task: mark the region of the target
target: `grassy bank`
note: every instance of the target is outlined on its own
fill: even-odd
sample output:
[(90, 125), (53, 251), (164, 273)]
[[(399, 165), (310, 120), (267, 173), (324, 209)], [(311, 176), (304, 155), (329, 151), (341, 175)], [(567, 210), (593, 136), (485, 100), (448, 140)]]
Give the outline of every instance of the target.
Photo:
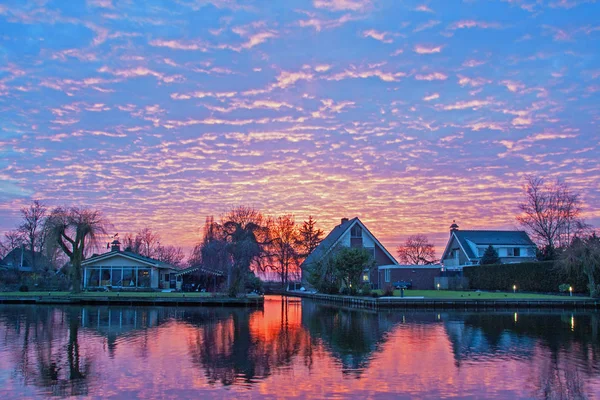
[[(576, 296), (572, 297), (566, 296), (523, 293), (487, 292), (471, 292), (461, 291), (439, 290), (404, 290), (404, 297), (423, 297), (427, 299), (441, 299), (464, 300), (517, 300), (521, 299), (540, 300), (588, 300), (591, 298)], [(394, 296), (400, 297), (400, 290), (394, 290)], [(382, 295), (382, 290), (375, 290), (380, 296)]]

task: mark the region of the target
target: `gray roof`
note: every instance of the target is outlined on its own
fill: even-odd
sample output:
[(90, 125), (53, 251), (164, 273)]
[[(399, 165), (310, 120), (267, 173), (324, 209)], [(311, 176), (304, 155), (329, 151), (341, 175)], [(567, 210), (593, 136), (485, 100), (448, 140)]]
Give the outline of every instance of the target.
[(302, 264), (301, 269), (306, 265), (318, 262), (326, 256), (333, 248), (341, 237), (356, 223), (360, 225), (364, 232), (365, 231), (371, 236), (376, 246), (378, 246), (387, 256), (393, 265), (397, 265), (398, 263), (395, 259), (379, 241), (359, 219), (357, 216), (336, 226), (327, 236), (309, 255)]
[(308, 265), (319, 261), (329, 252), (332, 247), (355, 221), (359, 218), (355, 217), (335, 227), (308, 256), (304, 261), (301, 266)]
[(152, 264), (158, 268), (163, 268), (178, 269), (171, 265), (152, 258), (146, 257), (133, 252), (127, 251), (111, 251), (99, 255), (95, 255), (83, 261), (82, 265), (100, 260), (101, 259), (109, 258), (116, 255), (122, 255), (147, 263)]
[(466, 242), (467, 240), (480, 246), (486, 246), (490, 245), (497, 246), (519, 246), (536, 247), (525, 231), (511, 231), (465, 230), (457, 230), (453, 232), (470, 259), (479, 257), (473, 253), (470, 247)]

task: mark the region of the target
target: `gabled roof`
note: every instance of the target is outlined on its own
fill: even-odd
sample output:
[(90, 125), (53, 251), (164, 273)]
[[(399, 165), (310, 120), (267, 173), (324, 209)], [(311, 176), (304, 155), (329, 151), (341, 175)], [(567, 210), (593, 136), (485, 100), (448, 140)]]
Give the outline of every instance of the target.
[(474, 254), (468, 242), (472, 242), (477, 246), (517, 246), (534, 247), (536, 246), (529, 237), (525, 231), (505, 231), (483, 230), (455, 230), (452, 233), (441, 259), (446, 258), (452, 238), (456, 238), (458, 243), (469, 259), (474, 259), (479, 258), (478, 255)]
[[(20, 247), (16, 247), (9, 252), (0, 262), (4, 266), (8, 267), (12, 266), (13, 268), (20, 266), (26, 268), (31, 268), (32, 264), (32, 251), (24, 249)], [(41, 267), (50, 266), (51, 263), (49, 261), (41, 252), (34, 252), (35, 256), (36, 266)], [(21, 261), (23, 261), (23, 265), (21, 266)]]
[(109, 251), (111, 252), (104, 253), (100, 255), (95, 255), (87, 259), (82, 262), (82, 266), (99, 261), (104, 260), (118, 256), (141, 262), (141, 263), (158, 268), (177, 269), (171, 265), (152, 258), (142, 256), (138, 254), (128, 251)]
[(350, 230), (355, 224), (359, 224), (363, 230), (369, 234), (373, 240), (395, 264), (396, 266), (398, 264), (395, 259), (379, 241), (357, 217), (355, 217), (336, 226), (309, 255), (304, 261), (301, 266), (301, 268), (306, 265), (318, 262), (321, 260), (335, 248), (344, 234)]

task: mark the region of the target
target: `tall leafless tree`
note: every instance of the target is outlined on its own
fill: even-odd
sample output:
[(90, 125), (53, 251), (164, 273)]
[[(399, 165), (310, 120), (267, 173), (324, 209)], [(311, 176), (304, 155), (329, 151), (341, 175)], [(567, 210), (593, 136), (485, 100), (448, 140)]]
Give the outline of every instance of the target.
[(180, 267), (183, 263), (185, 255), (181, 247), (178, 247), (171, 245), (164, 246), (160, 245), (156, 249), (155, 254), (155, 258), (160, 261), (171, 265), (176, 267)]
[(398, 247), (397, 251), (400, 262), (404, 264), (421, 265), (432, 264), (436, 262), (434, 245), (430, 243), (425, 235), (419, 234), (409, 236), (404, 243)]
[(44, 246), (44, 241), (46, 236), (44, 233), (44, 225), (47, 209), (39, 200), (34, 200), (30, 206), (21, 209), (23, 220), (18, 229), (23, 235), (27, 243), (27, 245), (31, 253), (31, 266), (33, 270), (36, 270), (36, 253), (42, 250)]
[[(10, 252), (14, 249), (19, 247), (25, 243), (25, 239), (22, 233), (18, 230), (12, 230), (5, 233), (3, 240), (0, 241), (0, 256), (4, 257)], [(16, 265), (16, 260), (13, 260), (13, 265)]]
[(56, 242), (71, 261), (71, 276), (72, 292), (79, 293), (82, 287), (82, 268), (81, 263), (85, 260), (86, 254), (86, 250), (90, 247), (97, 245), (101, 235), (106, 235), (106, 222), (99, 211), (77, 207), (67, 208), (58, 207), (53, 210), (48, 217), (46, 223), (50, 240)]
[(568, 245), (574, 236), (587, 227), (581, 217), (581, 206), (580, 195), (571, 191), (566, 183), (559, 180), (547, 182), (542, 178), (534, 176), (527, 176), (523, 189), (524, 197), (519, 206), (521, 213), (516, 218), (519, 223), (533, 238), (541, 246), (552, 253), (555, 248)]
[(269, 265), (270, 269), (277, 273), (281, 281), (282, 287), (286, 287), (290, 276), (297, 276), (301, 258), (301, 239), (298, 227), (292, 215), (284, 215), (272, 220), (269, 226), (269, 239), (268, 251), (271, 262)]

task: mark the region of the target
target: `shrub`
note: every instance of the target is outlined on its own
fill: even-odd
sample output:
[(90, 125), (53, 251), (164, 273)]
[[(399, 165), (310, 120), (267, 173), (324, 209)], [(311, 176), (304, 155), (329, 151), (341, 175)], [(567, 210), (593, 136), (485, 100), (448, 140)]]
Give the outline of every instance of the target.
[(29, 290), (28, 286), (26, 285), (22, 285), (19, 287), (19, 291), (22, 292), (28, 292)]
[(559, 291), (564, 293), (569, 291), (569, 288), (572, 287), (568, 284), (564, 283), (560, 285), (559, 286)]
[(384, 288), (383, 295), (384, 296), (393, 296), (394, 292), (394, 288), (390, 285), (388, 285)]
[(378, 292), (375, 292), (375, 291), (371, 293), (371, 296), (374, 298), (379, 298), (379, 296)]
[(509, 291), (515, 284), (518, 290), (536, 292), (557, 292), (559, 285), (566, 282), (573, 287), (573, 291), (579, 293), (587, 293), (587, 280), (584, 276), (580, 276), (567, 274), (564, 270), (556, 266), (554, 262), (550, 261), (543, 262), (531, 262), (511, 264), (502, 264), (479, 266), (465, 267), (463, 270), (463, 276), (469, 279), (469, 285), (471, 289)]

